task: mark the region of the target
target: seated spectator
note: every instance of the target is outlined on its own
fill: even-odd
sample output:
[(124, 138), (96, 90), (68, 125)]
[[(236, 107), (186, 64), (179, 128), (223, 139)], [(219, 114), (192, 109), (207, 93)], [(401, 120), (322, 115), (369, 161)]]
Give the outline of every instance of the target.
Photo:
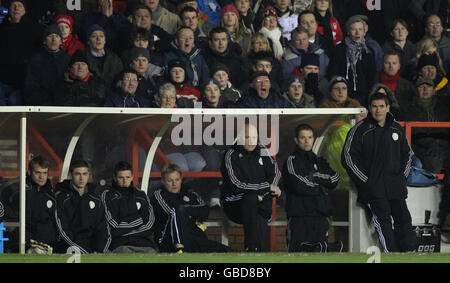
[(255, 15), (251, 7), (252, 1), (250, 0), (234, 0), (233, 3), (239, 13), (240, 22), (243, 28), (247, 29), (251, 34), (255, 34), (255, 29), (254, 25)]
[(284, 51), (282, 41), (283, 43), (283, 31), (278, 22), (277, 12), (273, 7), (269, 5), (264, 8), (261, 13), (262, 13), (263, 21), (261, 26), (259, 30), (260, 33), (264, 34), (267, 38), (271, 40), (271, 46), (274, 53), (274, 57), (278, 60), (281, 61)]
[(335, 54), (330, 60), (327, 77), (340, 76), (345, 77), (349, 84), (349, 96), (359, 101), (361, 105), (366, 106), (367, 104), (367, 95), (374, 83), (376, 75), (376, 66), (374, 54), (366, 44), (365, 33), (366, 35), (366, 22), (358, 17), (352, 17), (346, 24), (347, 35), (342, 43), (336, 47)]
[(115, 88), (115, 81), (116, 77), (123, 69), (123, 64), (120, 58), (114, 52), (109, 49), (105, 48), (107, 40), (104, 29), (100, 26), (95, 24), (89, 28), (87, 35), (88, 35), (88, 47), (86, 51), (86, 54), (90, 69), (95, 75), (104, 80), (105, 84), (107, 90), (111, 90)]
[(450, 39), (444, 32), (441, 18), (437, 14), (432, 14), (424, 17), (425, 29), (425, 34), (423, 39), (430, 38), (437, 42), (439, 50), (438, 53), (442, 56), (442, 60), (445, 67), (450, 61)]
[(139, 84), (137, 92), (137, 95), (146, 97), (150, 100), (153, 100), (153, 96), (157, 91), (160, 82), (164, 76), (163, 68), (150, 63), (150, 54), (148, 49), (137, 47), (130, 49), (129, 55), (130, 63), (130, 68), (136, 71), (138, 75)]
[(449, 97), (450, 87), (449, 82), (444, 73), (440, 71), (439, 64), (439, 57), (437, 53), (433, 53), (429, 55), (425, 54), (421, 56), (418, 62), (417, 69), (418, 78), (422, 77), (426, 77), (432, 79), (434, 83), (437, 96), (441, 96), (447, 98)]
[(161, 172), (162, 178), (162, 188), (156, 190), (151, 198), (151, 202), (154, 208), (155, 214), (155, 235), (161, 252), (175, 252), (179, 253), (188, 252), (232, 252), (230, 248), (217, 242), (208, 239), (204, 231), (206, 228), (202, 223), (207, 220), (209, 213), (209, 208), (199, 195), (193, 191), (189, 190), (183, 184), (182, 171), (178, 165), (172, 163), (165, 165)]
[(283, 96), (289, 103), (291, 108), (315, 108), (315, 102), (313, 97), (306, 93), (304, 93), (304, 81), (297, 77), (293, 76), (289, 76), (285, 81), (283, 86), (285, 90)]
[(329, 86), (329, 94), (320, 105), (319, 108), (357, 108), (361, 107), (360, 103), (355, 99), (350, 98), (348, 95), (348, 88), (349, 84), (345, 78), (339, 76), (332, 79)]
[(58, 83), (55, 95), (55, 105), (62, 106), (74, 106), (97, 107), (104, 105), (105, 93), (105, 86), (102, 80), (90, 72), (88, 63), (85, 53), (78, 49), (71, 58), (69, 71), (64, 74), (64, 80)]
[(178, 31), (174, 40), (172, 44), (172, 50), (167, 53), (165, 60), (165, 66), (168, 66), (168, 62), (174, 59), (184, 62), (186, 75), (186, 79), (189, 80), (194, 87), (198, 87), (210, 77), (208, 66), (204, 58), (201, 54), (199, 49), (195, 46), (194, 39), (194, 32), (190, 28), (186, 27), (182, 27)]
[(317, 31), (322, 35), (328, 40), (332, 40), (335, 47), (342, 42), (344, 38), (342, 30), (338, 20), (333, 16), (333, 4), (332, 0), (315, 0), (311, 2), (310, 10), (314, 11), (317, 21)]
[(410, 64), (416, 53), (417, 49), (415, 44), (411, 42), (408, 38), (409, 33), (407, 24), (404, 20), (400, 19), (396, 19), (393, 23), (390, 32), (391, 39), (388, 40), (384, 43), (383, 48), (384, 53), (392, 51), (396, 51), (399, 55), (400, 59), (400, 63), (402, 67), (400, 71), (402, 77), (409, 78), (414, 75), (407, 72), (411, 69)]
[(192, 86), (186, 75), (186, 66), (184, 62), (180, 60), (175, 59), (168, 62), (168, 81), (174, 85), (176, 90), (177, 100), (182, 105), (191, 105), (195, 102), (201, 99), (201, 95), (200, 91), (196, 88)]
[(155, 49), (154, 40), (152, 32), (144, 28), (134, 27), (128, 32), (128, 43), (127, 48), (122, 54), (121, 60), (126, 66), (131, 61), (129, 57), (131, 49), (135, 47), (148, 49), (150, 56), (150, 63), (156, 66), (164, 66), (164, 58), (162, 54)]
[[(176, 90), (173, 84), (171, 83), (165, 83), (161, 85), (157, 94), (155, 94), (153, 103), (152, 107), (157, 108), (177, 108), (177, 104), (176, 103), (177, 99), (176, 94)], [(193, 107), (193, 103), (189, 106)]]
[(300, 65), (293, 70), (292, 75), (297, 77), (305, 81), (305, 92), (314, 97), (315, 102), (318, 107), (327, 92), (328, 84), (328, 80), (324, 77), (320, 76), (320, 59), (318, 55), (312, 53), (308, 53), (303, 57)]
[[(207, 48), (208, 44), (208, 36), (209, 32), (212, 28), (206, 31), (201, 27), (199, 25), (199, 18), (198, 13), (196, 9), (190, 6), (185, 6), (179, 13), (179, 17), (182, 25), (191, 28), (194, 32), (194, 39), (195, 37), (194, 43), (197, 47), (203, 51)], [(188, 1), (196, 3), (195, 1), (189, 0)]]
[(327, 38), (323, 35), (318, 32), (318, 25), (316, 17), (314, 12), (309, 10), (304, 10), (299, 14), (298, 21), (298, 26), (302, 27), (308, 31), (309, 39), (310, 44), (314, 44), (318, 46), (325, 51), (328, 57), (332, 58), (331, 57), (334, 53), (334, 49), (335, 49), (332, 38)]
[[(416, 90), (412, 83), (407, 80), (401, 76), (401, 68), (400, 57), (396, 51), (389, 51), (384, 54), (383, 59), (383, 67), (381, 72), (377, 75), (376, 82), (380, 82), (388, 87), (395, 95), (396, 101), (406, 100), (410, 100), (414, 94)], [(394, 107), (392, 99), (391, 100), (391, 111)]]
[(70, 56), (61, 50), (62, 36), (61, 32), (57, 25), (51, 25), (46, 28), (43, 34), (44, 47), (34, 56), (33, 56), (28, 64), (25, 76), (24, 100), (26, 105), (43, 106), (49, 106), (54, 105), (55, 102), (56, 86), (59, 81), (63, 80), (65, 71), (67, 70), (70, 60)]
[(296, 27), (291, 33), (291, 39), (286, 47), (283, 57), (282, 64), (283, 72), (284, 76), (290, 75), (295, 68), (301, 64), (302, 57), (309, 53), (315, 54), (319, 55), (320, 67), (320, 75), (324, 77), (327, 73), (328, 65), (330, 60), (323, 50), (318, 45), (310, 43), (308, 38), (308, 34), (307, 30), (302, 27)]
[[(281, 85), (283, 82), (283, 80), (281, 72), (276, 72), (281, 70), (273, 68), (275, 62), (279, 62), (272, 56), (270, 52), (261, 51), (256, 53), (252, 57), (252, 73), (259, 71), (263, 71), (269, 74), (271, 82), (272, 88), (279, 93), (281, 93)], [(241, 90), (245, 91), (247, 87), (242, 85), (241, 86)]]
[(165, 8), (161, 6), (160, 0), (142, 0), (142, 3), (146, 6), (151, 9), (152, 24), (160, 27), (168, 33), (170, 34), (174, 34), (178, 31), (179, 25), (178, 16)]
[(63, 41), (61, 46), (63, 51), (71, 56), (78, 50), (84, 51), (86, 49), (83, 43), (78, 39), (78, 35), (73, 33), (73, 28), (74, 22), (71, 16), (63, 14), (59, 14), (53, 21), (60, 28), (62, 35)]
[(55, 193), (57, 204), (58, 227), (61, 238), (59, 252), (66, 252), (69, 247), (74, 247), (78, 249), (78, 252), (83, 254), (96, 252), (99, 253), (106, 253), (109, 249), (111, 238), (110, 230), (105, 217), (105, 209), (99, 197), (96, 193), (97, 188), (94, 183), (89, 183), (90, 171), (88, 163), (83, 160), (77, 160), (72, 162), (69, 171), (69, 178), (56, 185), (55, 189)]
[(133, 184), (133, 169), (131, 165), (124, 161), (120, 161), (114, 167), (113, 182), (111, 186), (104, 191), (101, 196), (102, 203), (105, 208), (107, 222), (111, 231), (112, 239), (110, 248), (113, 253), (156, 253), (155, 246), (151, 239), (153, 232), (155, 217), (153, 208), (147, 195)]
[(279, 93), (273, 90), (269, 76), (269, 74), (263, 71), (256, 71), (252, 76), (250, 80), (250, 86), (247, 91), (244, 95), (241, 100), (240, 99), (235, 107), (242, 108), (288, 108), (289, 104)]
[(278, 23), (282, 31), (282, 36), (287, 40), (291, 40), (291, 31), (298, 26), (298, 13), (294, 13), (293, 9), (291, 9), (291, 0), (273, 0), (273, 7), (275, 10), (277, 15)]
[[(209, 34), (210, 30), (215, 26), (218, 26), (215, 24), (213, 24), (210, 18), (207, 13), (206, 13), (200, 9), (196, 0), (182, 0), (178, 2), (177, 9), (177, 13), (179, 16), (181, 12), (184, 8), (188, 6), (193, 8), (197, 13), (198, 24), (198, 28), (199, 28), (205, 32), (205, 35)], [(203, 46), (196, 45), (200, 48)], [(185, 23), (184, 26), (186, 26)]]
[(27, 3), (23, 0), (14, 0), (12, 1), (3, 1), (4, 8), (9, 8), (9, 12), (0, 25), (0, 53), (2, 57), (0, 61), (0, 96), (3, 95), (7, 100), (3, 104), (10, 105), (24, 105), (23, 96), (24, 82), (27, 65), (31, 58), (42, 45), (42, 28), (31, 20), (30, 14), (27, 8)]
[(239, 17), (239, 13), (235, 6), (229, 4), (222, 7), (220, 14), (220, 27), (225, 28), (228, 32), (230, 37), (230, 41), (238, 44), (241, 50), (236, 50), (236, 54), (241, 57), (245, 57), (246, 56), (251, 37), (251, 33), (245, 28), (241, 25)]
[(219, 82), (220, 86), (220, 91), (222, 95), (227, 100), (233, 104), (237, 102), (242, 96), (242, 92), (237, 88), (236, 89), (230, 81), (229, 82), (230, 72), (227, 66), (223, 64), (219, 63), (216, 63), (211, 69), (211, 73), (213, 78)]
[(122, 73), (118, 82), (118, 88), (111, 92), (106, 98), (105, 107), (111, 107), (134, 108), (139, 108), (150, 107), (150, 101), (146, 97), (135, 95), (139, 84), (138, 75), (136, 71), (129, 69), (131, 70), (124, 70)]
[[(397, 121), (403, 121), (404, 119), (402, 115), (402, 112), (400, 108), (400, 104), (398, 101), (397, 97), (391, 89), (386, 85), (382, 83), (375, 83), (369, 95), (369, 99), (371, 97), (370, 96), (376, 93), (382, 93), (388, 96), (390, 103), (390, 112), (394, 117)], [(416, 90), (414, 89), (412, 94), (410, 95), (415, 95)]]
[(430, 55), (433, 53), (437, 54), (439, 58), (439, 72), (445, 73), (445, 71), (443, 63), (438, 52), (438, 46), (436, 42), (432, 39), (430, 38), (426, 38), (428, 39), (424, 39), (417, 43), (417, 49), (416, 53), (414, 57), (409, 65), (409, 68), (407, 72), (409, 77), (406, 78), (412, 82), (414, 82), (417, 78), (417, 65), (420, 58), (423, 54)]
[(202, 88), (202, 107), (205, 108), (227, 108), (223, 106), (225, 105), (226, 99), (221, 95), (220, 88), (220, 84), (217, 80), (213, 79), (212, 79), (207, 82), (207, 84), (206, 82)]
[[(402, 105), (403, 114), (406, 121), (450, 122), (450, 114), (448, 106), (443, 103), (441, 98), (436, 95), (435, 84), (429, 77), (418, 78), (416, 83), (417, 93), (408, 104)], [(443, 166), (443, 162), (449, 154), (449, 149), (450, 133), (448, 128), (413, 128), (411, 138), (413, 151), (421, 161), (424, 169), (428, 170), (434, 173), (440, 173)]]
[(248, 77), (246, 77), (242, 61), (233, 51), (230, 47), (233, 43), (229, 41), (230, 37), (226, 28), (220, 27), (216, 27), (211, 30), (209, 37), (209, 44), (206, 48), (202, 53), (205, 60), (210, 70), (214, 64), (219, 63), (226, 65), (230, 72), (230, 76), (229, 78), (232, 84), (239, 86), (247, 81)]

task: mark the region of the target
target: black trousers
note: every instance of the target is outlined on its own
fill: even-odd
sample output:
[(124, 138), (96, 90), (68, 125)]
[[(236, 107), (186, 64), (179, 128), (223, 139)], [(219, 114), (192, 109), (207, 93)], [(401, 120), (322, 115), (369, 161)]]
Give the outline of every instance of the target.
[(258, 197), (256, 193), (252, 192), (253, 193), (247, 193), (243, 195), (242, 199), (234, 201), (223, 201), (223, 207), (224, 211), (228, 218), (234, 222), (244, 226), (244, 246), (246, 251), (262, 251), (264, 246), (266, 233), (268, 226), (268, 222), (271, 216), (271, 199), (266, 199), (261, 202), (258, 201)]
[(288, 248), (288, 252), (307, 252), (311, 251), (320, 252), (326, 252), (326, 248), (328, 240), (329, 221), (325, 216), (316, 216), (290, 217), (288, 220), (288, 225), (286, 229), (286, 235)]
[(175, 244), (181, 244), (184, 246), (183, 251), (195, 253), (198, 252), (209, 253), (232, 252), (232, 248), (215, 241), (209, 240), (206, 234), (194, 223), (185, 210), (184, 206), (178, 206), (168, 219), (166, 226), (158, 242), (160, 252), (175, 252)]
[(417, 246), (417, 239), (412, 227), (412, 219), (406, 203), (405, 199), (390, 200), (384, 199), (370, 200), (366, 205), (368, 209), (369, 216), (375, 227), (379, 240), (384, 252), (406, 252), (415, 250)]

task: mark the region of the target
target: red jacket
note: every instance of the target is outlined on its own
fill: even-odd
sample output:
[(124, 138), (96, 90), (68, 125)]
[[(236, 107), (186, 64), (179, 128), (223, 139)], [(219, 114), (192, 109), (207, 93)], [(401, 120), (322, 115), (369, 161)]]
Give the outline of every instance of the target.
[(63, 52), (64, 52), (71, 56), (78, 50), (85, 51), (86, 48), (85, 47), (83, 43), (79, 40), (77, 35), (72, 35), (72, 34), (68, 36), (67, 42), (63, 42), (62, 47)]
[[(343, 41), (344, 37), (339, 23), (337, 19), (333, 17), (331, 17), (330, 20), (330, 28), (333, 34), (333, 40), (334, 46), (336, 46), (341, 42)], [(318, 25), (317, 30), (322, 36), (324, 33), (324, 27), (319, 25), (319, 22)]]

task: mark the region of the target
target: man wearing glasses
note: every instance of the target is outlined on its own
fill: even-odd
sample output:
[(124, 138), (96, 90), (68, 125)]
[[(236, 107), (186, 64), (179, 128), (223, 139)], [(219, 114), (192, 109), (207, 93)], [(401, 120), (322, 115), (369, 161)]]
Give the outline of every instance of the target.
[(122, 72), (121, 78), (118, 83), (119, 84), (119, 88), (108, 96), (104, 105), (106, 107), (112, 107), (135, 108), (150, 107), (150, 101), (146, 98), (142, 96), (136, 95), (136, 93), (139, 83), (138, 79), (138, 75), (136, 71), (130, 69)]
[(432, 14), (425, 19), (425, 34), (424, 38), (432, 38), (438, 43), (439, 47), (439, 53), (442, 57), (442, 61), (444, 62), (444, 66), (449, 62), (447, 62), (450, 58), (450, 38), (446, 36), (443, 32), (444, 31), (443, 27), (442, 22), (439, 16), (434, 14)]

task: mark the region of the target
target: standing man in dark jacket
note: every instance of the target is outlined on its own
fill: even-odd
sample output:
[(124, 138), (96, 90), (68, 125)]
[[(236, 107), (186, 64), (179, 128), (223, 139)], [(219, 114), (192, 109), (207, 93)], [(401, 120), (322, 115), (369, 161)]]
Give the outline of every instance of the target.
[(105, 253), (108, 251), (111, 241), (111, 234), (105, 218), (105, 210), (101, 201), (95, 191), (96, 185), (88, 182), (90, 175), (90, 170), (87, 162), (83, 160), (79, 160), (72, 163), (69, 170), (69, 174), (70, 180), (66, 180), (56, 185), (55, 191), (56, 197), (58, 203), (57, 210), (58, 215), (57, 222), (60, 235), (62, 240), (58, 249), (61, 252), (65, 252), (70, 247), (78, 249), (79, 253), (85, 254), (94, 252)]
[[(413, 251), (416, 247), (416, 239), (412, 229), (412, 219), (406, 203), (407, 193), (406, 179), (410, 171), (413, 152), (402, 127), (395, 121), (390, 113), (390, 105), (388, 97), (381, 93), (376, 93), (369, 98), (369, 114), (367, 118), (356, 124), (348, 133), (342, 154), (342, 164), (355, 184), (358, 192), (358, 201), (364, 204), (369, 210), (384, 252)], [(393, 230), (391, 216), (394, 221), (394, 228)]]
[(205, 227), (202, 223), (207, 220), (209, 213), (209, 208), (197, 193), (182, 186), (182, 172), (178, 165), (172, 163), (165, 166), (161, 171), (163, 188), (155, 191), (151, 201), (154, 206), (156, 219), (155, 237), (158, 241), (160, 251), (165, 252), (231, 252), (230, 248), (217, 242), (208, 239), (204, 231)]
[(330, 226), (328, 218), (332, 213), (332, 208), (328, 195), (328, 191), (335, 188), (339, 181), (339, 174), (333, 170), (325, 159), (317, 156), (312, 150), (315, 141), (313, 130), (311, 126), (306, 124), (302, 124), (296, 127), (294, 140), (297, 146), (295, 152), (288, 157), (283, 169), (283, 182), (286, 192), (286, 208), (288, 220), (287, 234), (288, 252), (315, 251), (326, 252), (326, 247), (328, 240), (328, 230)]
[(112, 238), (111, 249), (113, 253), (154, 253), (155, 249), (151, 237), (153, 233), (153, 227), (155, 220), (153, 208), (146, 194), (142, 191), (134, 186), (132, 182), (133, 178), (132, 168), (130, 164), (124, 161), (115, 164), (113, 179), (113, 185), (102, 193), (102, 201), (106, 211), (106, 218), (111, 230)]
[(278, 186), (280, 179), (280, 173), (277, 163), (270, 155), (269, 150), (258, 143), (258, 130), (253, 124), (246, 124), (238, 137), (238, 142), (225, 153), (221, 168), (224, 184), (222, 195), (223, 207), (225, 213), (229, 219), (244, 226), (244, 242), (245, 250), (249, 252), (261, 252), (263, 248), (267, 226), (272, 213), (272, 197), (280, 197), (281, 191)]

